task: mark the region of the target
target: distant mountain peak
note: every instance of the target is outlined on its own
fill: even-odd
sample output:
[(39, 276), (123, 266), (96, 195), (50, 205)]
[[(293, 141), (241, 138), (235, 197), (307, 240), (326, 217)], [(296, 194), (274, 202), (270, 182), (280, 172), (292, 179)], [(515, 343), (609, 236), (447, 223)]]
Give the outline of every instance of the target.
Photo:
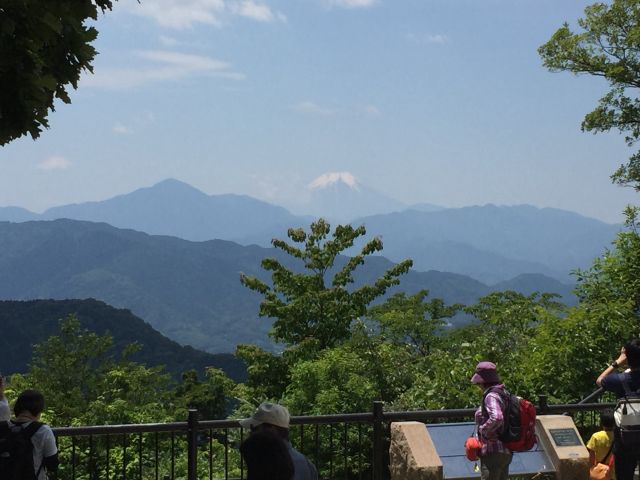
[(155, 184), (150, 187), (145, 187), (148, 189), (178, 189), (202, 192), (188, 183), (178, 180), (174, 178), (167, 178)]
[(346, 172), (328, 172), (319, 176), (310, 183), (309, 182), (308, 188), (312, 190), (324, 189), (336, 185), (343, 184), (357, 191), (360, 191), (360, 185), (353, 174), (345, 171)]

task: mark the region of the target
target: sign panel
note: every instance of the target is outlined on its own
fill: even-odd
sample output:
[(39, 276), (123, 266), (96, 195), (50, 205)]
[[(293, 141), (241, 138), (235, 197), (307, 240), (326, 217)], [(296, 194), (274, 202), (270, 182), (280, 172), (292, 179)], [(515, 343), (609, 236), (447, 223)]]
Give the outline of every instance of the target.
[(556, 428), (554, 429), (549, 429), (549, 432), (556, 446), (560, 447), (567, 446), (579, 446), (583, 444), (577, 435), (575, 429), (569, 428)]
[[(426, 426), (440, 458), (443, 464), (443, 475), (445, 479), (475, 479), (480, 477), (480, 462), (471, 462), (465, 457), (464, 444), (466, 440), (474, 431), (474, 423), (441, 424), (427, 424)], [(530, 476), (540, 473), (553, 473), (554, 469), (552, 464), (545, 452), (537, 445), (530, 451), (526, 452), (514, 453), (513, 459), (509, 469), (510, 476)]]

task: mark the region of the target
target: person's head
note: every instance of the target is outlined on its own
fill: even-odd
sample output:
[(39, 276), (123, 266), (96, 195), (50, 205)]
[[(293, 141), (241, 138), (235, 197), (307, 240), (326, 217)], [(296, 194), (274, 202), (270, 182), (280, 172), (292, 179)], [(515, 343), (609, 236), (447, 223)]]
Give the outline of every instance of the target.
[(45, 400), (43, 394), (36, 390), (24, 390), (18, 397), (14, 405), (14, 414), (17, 416), (24, 414), (29, 414), (35, 417), (39, 417), (45, 406)]
[(275, 403), (264, 402), (260, 404), (251, 417), (243, 419), (239, 421), (240, 425), (245, 428), (249, 428), (253, 432), (258, 432), (266, 430), (272, 431), (284, 439), (288, 439), (290, 420), (290, 416), (286, 407)]
[(247, 466), (247, 480), (292, 480), (294, 473), (294, 466), (288, 447), (280, 436), (275, 432), (267, 430), (260, 430), (253, 433), (241, 444), (240, 449), (241, 454)]
[(603, 430), (613, 430), (615, 426), (615, 421), (613, 412), (610, 410), (606, 410), (601, 413), (600, 418), (600, 424)]
[(497, 372), (496, 366), (494, 363), (487, 361), (482, 361), (477, 364), (474, 374), (471, 379), (471, 382), (483, 388), (485, 388), (502, 383)]
[(628, 366), (634, 369), (640, 367), (640, 339), (634, 339), (625, 344), (624, 347)]

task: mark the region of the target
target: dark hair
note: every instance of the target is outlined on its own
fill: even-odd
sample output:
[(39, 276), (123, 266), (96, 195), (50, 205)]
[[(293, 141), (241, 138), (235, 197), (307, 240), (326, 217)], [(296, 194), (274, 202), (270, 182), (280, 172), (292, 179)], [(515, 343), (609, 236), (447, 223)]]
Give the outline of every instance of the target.
[(625, 344), (624, 347), (627, 359), (628, 366), (631, 368), (635, 368), (640, 367), (640, 339), (634, 339)]
[(28, 412), (33, 416), (37, 416), (44, 410), (45, 404), (45, 400), (43, 394), (36, 390), (24, 390), (18, 397), (14, 405), (14, 412), (16, 416), (20, 415), (21, 413)]
[(247, 465), (247, 480), (292, 480), (294, 473), (294, 468), (293, 463), (288, 446), (282, 438), (275, 432), (268, 430), (258, 430), (251, 434), (240, 446), (240, 451)]
[(606, 410), (601, 413), (600, 418), (600, 424), (604, 430), (613, 430), (615, 426), (615, 421), (613, 411), (609, 410)]
[(281, 439), (289, 441), (289, 429), (275, 425), (267, 423), (263, 423), (262, 425), (268, 428), (272, 431), (276, 433)]

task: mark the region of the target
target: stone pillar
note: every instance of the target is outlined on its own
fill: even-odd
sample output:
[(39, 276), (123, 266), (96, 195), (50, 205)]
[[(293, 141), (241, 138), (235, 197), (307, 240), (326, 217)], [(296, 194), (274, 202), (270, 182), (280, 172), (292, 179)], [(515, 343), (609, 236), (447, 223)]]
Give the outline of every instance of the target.
[(536, 420), (536, 431), (540, 445), (547, 454), (555, 469), (557, 480), (583, 480), (589, 478), (589, 454), (579, 434), (571, 417), (564, 415), (539, 415)]
[(390, 466), (391, 480), (443, 480), (443, 466), (425, 424), (417, 422), (392, 422), (391, 427)]

